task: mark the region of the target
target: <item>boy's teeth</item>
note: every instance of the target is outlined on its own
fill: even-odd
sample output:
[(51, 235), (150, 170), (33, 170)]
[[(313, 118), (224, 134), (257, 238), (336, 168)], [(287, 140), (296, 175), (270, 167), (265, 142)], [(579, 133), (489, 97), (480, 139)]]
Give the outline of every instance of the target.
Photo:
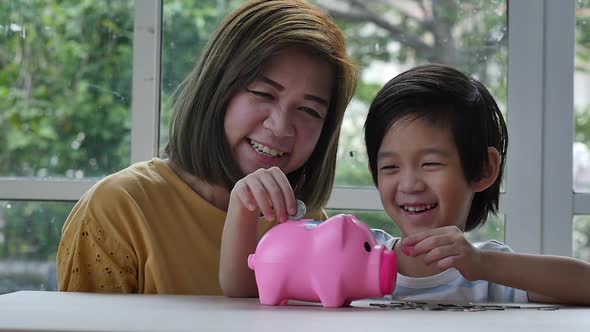
[(250, 143), (253, 148), (257, 151), (263, 153), (264, 153), (273, 157), (279, 157), (283, 155), (285, 153), (270, 148), (252, 140), (251, 139)]
[(411, 212), (421, 212), (432, 209), (432, 208), (436, 206), (436, 204), (426, 204), (428, 205), (416, 206), (402, 206), (404, 210)]

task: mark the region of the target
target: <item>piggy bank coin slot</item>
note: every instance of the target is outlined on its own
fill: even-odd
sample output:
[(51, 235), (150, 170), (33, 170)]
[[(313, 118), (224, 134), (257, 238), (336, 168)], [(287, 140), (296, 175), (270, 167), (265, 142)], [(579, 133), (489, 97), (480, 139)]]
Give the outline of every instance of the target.
[(321, 222), (322, 221), (310, 221), (305, 223), (305, 229), (308, 230), (312, 230), (316, 228)]
[(369, 243), (368, 242), (364, 242), (364, 247), (367, 252), (371, 252), (371, 247)]

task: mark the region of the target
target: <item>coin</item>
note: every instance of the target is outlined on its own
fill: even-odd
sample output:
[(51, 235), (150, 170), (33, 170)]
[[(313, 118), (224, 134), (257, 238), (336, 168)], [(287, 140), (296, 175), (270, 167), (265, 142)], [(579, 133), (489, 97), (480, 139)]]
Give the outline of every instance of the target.
[(292, 220), (298, 220), (302, 219), (305, 216), (306, 212), (306, 207), (304, 202), (300, 200), (297, 200), (297, 211), (295, 215), (291, 215), (287, 217)]

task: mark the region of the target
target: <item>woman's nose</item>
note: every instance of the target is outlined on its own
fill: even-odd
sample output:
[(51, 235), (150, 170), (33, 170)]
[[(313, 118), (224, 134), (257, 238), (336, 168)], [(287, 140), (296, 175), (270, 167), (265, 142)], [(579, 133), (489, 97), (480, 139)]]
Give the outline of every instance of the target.
[(273, 135), (278, 137), (287, 136), (293, 136), (295, 133), (295, 128), (292, 117), (290, 115), (288, 110), (277, 105), (277, 106), (272, 109), (268, 116), (263, 123), (263, 127), (269, 130)]

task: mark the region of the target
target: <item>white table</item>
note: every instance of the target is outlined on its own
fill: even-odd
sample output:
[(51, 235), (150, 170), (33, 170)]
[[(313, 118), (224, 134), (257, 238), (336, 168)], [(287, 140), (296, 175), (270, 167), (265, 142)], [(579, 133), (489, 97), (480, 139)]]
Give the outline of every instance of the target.
[(544, 311), (533, 309), (511, 309), (500, 311), (462, 312), (385, 309), (368, 305), (379, 301), (358, 301), (348, 308), (330, 309), (319, 306), (298, 304), (276, 307), (260, 305), (257, 299), (233, 299), (222, 297), (155, 295), (117, 295), (31, 291), (21, 291), (0, 296), (0, 331), (255, 331), (259, 332), (310, 331), (350, 331), (361, 332), (384, 331), (392, 332), (449, 331), (493, 332), (514, 331), (586, 331), (590, 331), (590, 307), (570, 308), (564, 307), (554, 311)]

